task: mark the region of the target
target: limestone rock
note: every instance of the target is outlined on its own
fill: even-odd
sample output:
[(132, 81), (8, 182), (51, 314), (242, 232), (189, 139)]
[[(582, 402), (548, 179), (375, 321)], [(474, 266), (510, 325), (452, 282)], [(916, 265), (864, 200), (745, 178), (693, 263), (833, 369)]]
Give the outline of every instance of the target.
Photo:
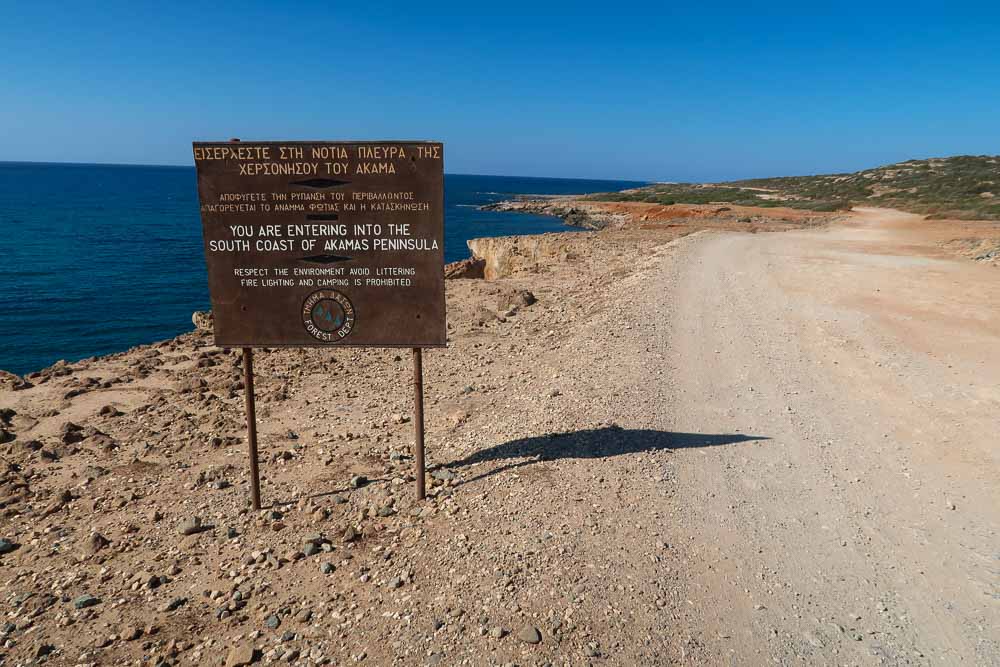
[(231, 647), (226, 659), (225, 667), (244, 667), (254, 663), (260, 658), (260, 653), (251, 645), (247, 644)]
[(468, 259), (450, 263), (445, 266), (445, 279), (484, 279), (485, 260), (473, 257)]
[(192, 322), (195, 327), (196, 331), (203, 332), (212, 332), (214, 328), (214, 317), (212, 311), (195, 311), (192, 315)]
[(90, 554), (94, 554), (108, 546), (111, 543), (109, 539), (97, 532), (90, 533), (90, 535), (86, 543), (85, 548), (86, 552)]
[(530, 644), (539, 644), (542, 640), (541, 634), (538, 629), (530, 625), (526, 625), (518, 631), (517, 637), (523, 642)]

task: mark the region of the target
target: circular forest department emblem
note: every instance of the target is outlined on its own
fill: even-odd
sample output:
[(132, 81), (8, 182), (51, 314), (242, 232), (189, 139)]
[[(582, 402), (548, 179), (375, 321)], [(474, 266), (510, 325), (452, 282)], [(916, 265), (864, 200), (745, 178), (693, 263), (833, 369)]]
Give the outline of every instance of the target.
[(335, 343), (345, 338), (350, 334), (355, 322), (355, 313), (353, 305), (346, 296), (334, 290), (320, 290), (309, 295), (303, 304), (302, 313), (303, 323), (307, 332), (319, 341), (327, 343)]

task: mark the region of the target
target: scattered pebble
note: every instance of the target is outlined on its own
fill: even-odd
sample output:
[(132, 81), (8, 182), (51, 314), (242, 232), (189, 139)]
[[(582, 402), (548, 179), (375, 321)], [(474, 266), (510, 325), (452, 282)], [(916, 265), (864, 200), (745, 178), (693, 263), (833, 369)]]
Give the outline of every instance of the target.
[(530, 644), (539, 644), (542, 640), (541, 632), (536, 628), (527, 624), (518, 631), (517, 636), (521, 641)]
[(208, 529), (210, 526), (203, 525), (201, 517), (193, 516), (185, 520), (180, 525), (179, 530), (180, 534), (187, 536), (201, 532)]
[(84, 609), (98, 605), (102, 601), (98, 598), (89, 594), (85, 594), (78, 597), (74, 600), (74, 607), (77, 609)]

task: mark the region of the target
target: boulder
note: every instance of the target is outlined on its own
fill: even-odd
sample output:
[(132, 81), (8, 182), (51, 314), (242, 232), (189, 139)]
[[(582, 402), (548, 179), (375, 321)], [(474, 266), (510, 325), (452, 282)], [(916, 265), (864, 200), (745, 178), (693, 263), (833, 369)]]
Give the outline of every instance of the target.
[(225, 667), (244, 667), (252, 664), (259, 659), (260, 653), (252, 645), (244, 644), (246, 645), (235, 646), (230, 649), (225, 663)]
[(445, 266), (445, 279), (483, 279), (486, 264), (485, 260), (473, 257), (468, 259), (450, 263)]
[(212, 332), (214, 328), (214, 317), (212, 311), (195, 311), (192, 315), (192, 322), (195, 327), (196, 331), (203, 332)]
[(498, 300), (497, 311), (502, 312), (515, 311), (523, 307), (531, 306), (538, 301), (533, 292), (526, 290), (518, 289), (501, 293)]
[(14, 391), (30, 388), (32, 384), (21, 377), (15, 374), (5, 371), (0, 370), (0, 389), (8, 389)]

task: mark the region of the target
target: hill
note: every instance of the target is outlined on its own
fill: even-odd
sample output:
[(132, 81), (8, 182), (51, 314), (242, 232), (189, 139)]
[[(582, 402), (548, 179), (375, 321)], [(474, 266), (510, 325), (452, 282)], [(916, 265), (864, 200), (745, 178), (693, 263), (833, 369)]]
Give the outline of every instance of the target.
[(692, 204), (727, 203), (750, 206), (781, 206), (820, 211), (844, 210), (860, 205), (889, 207), (939, 218), (1000, 220), (1000, 156), (956, 156), (902, 162), (852, 173), (790, 177), (765, 178), (706, 184), (684, 183), (661, 183), (617, 193), (600, 193), (589, 198), (600, 201), (642, 201), (661, 204), (688, 203)]

